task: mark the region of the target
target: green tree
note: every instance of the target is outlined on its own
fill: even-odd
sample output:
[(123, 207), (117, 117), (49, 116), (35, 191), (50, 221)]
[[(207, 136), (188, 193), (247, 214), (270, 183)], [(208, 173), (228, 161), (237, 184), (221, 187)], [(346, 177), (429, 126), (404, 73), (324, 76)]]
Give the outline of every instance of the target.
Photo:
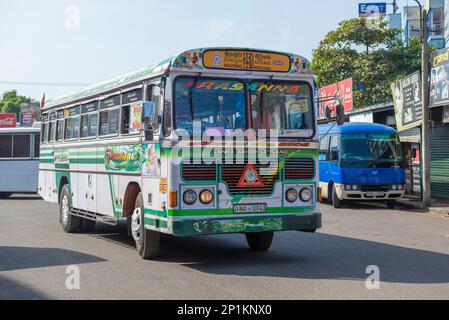
[(20, 104), (25, 103), (30, 103), (35, 102), (34, 100), (28, 97), (18, 95), (16, 90), (10, 90), (12, 91), (7, 91), (5, 92), (0, 100), (0, 112), (3, 113), (16, 113), (17, 117), (17, 119), (19, 119), (20, 109)]
[(358, 18), (342, 21), (336, 30), (329, 32), (313, 53), (313, 66), (314, 72), (317, 76), (317, 84), (321, 87), (352, 77), (354, 85), (354, 103), (356, 108), (392, 100), (390, 86), (392, 82), (421, 68), (421, 45), (419, 40), (412, 38), (407, 47), (399, 37), (401, 30), (397, 29), (389, 29), (387, 22), (383, 19), (378, 19), (376, 25), (372, 26), (366, 18)]

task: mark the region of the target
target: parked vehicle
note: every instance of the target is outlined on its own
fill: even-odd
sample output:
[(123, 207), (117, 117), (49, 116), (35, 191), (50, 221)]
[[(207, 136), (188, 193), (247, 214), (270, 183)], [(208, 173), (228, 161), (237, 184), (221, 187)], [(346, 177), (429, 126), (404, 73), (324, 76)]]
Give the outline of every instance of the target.
[(379, 124), (363, 123), (348, 123), (341, 126), (325, 125), (320, 125), (318, 129), (320, 140), (320, 151), (319, 155), (320, 165), (320, 184), (323, 194), (323, 198), (327, 198), (335, 208), (339, 208), (342, 202), (347, 200), (368, 201), (386, 201), (388, 208), (393, 209), (397, 200), (403, 197), (405, 193), (405, 175), (404, 164), (401, 146), (398, 134), (393, 128)]
[(36, 193), (38, 186), (39, 151), (40, 133), (40, 123), (34, 123), (36, 124), (32, 127), (0, 128), (0, 198), (6, 198), (15, 193)]

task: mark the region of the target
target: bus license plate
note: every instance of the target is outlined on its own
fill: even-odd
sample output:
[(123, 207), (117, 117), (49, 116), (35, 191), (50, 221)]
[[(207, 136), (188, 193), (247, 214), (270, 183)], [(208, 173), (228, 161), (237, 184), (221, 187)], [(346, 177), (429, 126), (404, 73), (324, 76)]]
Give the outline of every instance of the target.
[(267, 204), (253, 204), (249, 205), (234, 205), (234, 213), (236, 214), (240, 214), (259, 213), (267, 213)]

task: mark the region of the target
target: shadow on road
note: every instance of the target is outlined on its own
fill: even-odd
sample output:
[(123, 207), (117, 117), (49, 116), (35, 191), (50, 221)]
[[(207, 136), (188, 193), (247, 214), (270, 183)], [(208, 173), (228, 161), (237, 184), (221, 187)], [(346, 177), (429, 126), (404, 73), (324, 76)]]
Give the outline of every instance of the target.
[(0, 276), (0, 300), (43, 300), (50, 299), (45, 294), (37, 290), (13, 280)]
[(256, 253), (248, 250), (242, 236), (237, 235), (231, 236), (204, 237), (180, 239), (166, 238), (163, 243), (160, 261), (179, 263), (199, 271), (212, 274), (287, 278), (335, 280), (340, 279), (367, 279), (366, 268), (371, 265), (377, 265), (380, 269), (381, 281), (393, 283), (418, 284), (426, 284), (449, 283), (449, 255), (350, 238), (324, 234), (281, 233), (276, 236), (274, 246), (269, 253)]
[[(178, 238), (162, 235), (159, 262), (180, 264), (198, 271), (211, 274), (304, 279), (343, 280), (365, 280), (368, 276), (365, 271), (368, 266), (375, 265), (380, 268), (381, 281), (392, 283), (417, 284), (434, 284), (449, 283), (449, 254), (439, 253), (417, 249), (403, 247), (382, 243), (319, 233), (309, 234), (297, 232), (276, 233), (272, 250), (266, 253), (258, 253), (249, 251), (244, 235), (227, 235)], [(119, 233), (112, 227), (104, 226), (97, 229), (91, 236), (134, 250), (134, 242), (123, 233)]]
[(74, 265), (92, 263), (107, 261), (101, 258), (86, 254), (69, 250), (54, 248), (42, 248), (20, 247), (0, 246), (0, 271), (7, 271), (48, 267), (67, 265)]

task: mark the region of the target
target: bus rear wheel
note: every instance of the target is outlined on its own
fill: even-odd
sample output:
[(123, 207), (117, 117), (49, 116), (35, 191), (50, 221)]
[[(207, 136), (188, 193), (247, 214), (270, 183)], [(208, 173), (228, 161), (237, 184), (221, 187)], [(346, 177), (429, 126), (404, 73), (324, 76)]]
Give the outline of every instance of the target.
[(269, 250), (272, 244), (274, 235), (274, 232), (263, 232), (259, 233), (250, 233), (246, 234), (247, 243), (251, 249), (251, 250), (260, 252), (267, 251)]
[(151, 259), (157, 257), (159, 253), (160, 241), (160, 233), (155, 231), (149, 230), (145, 228), (144, 217), (144, 212), (143, 197), (140, 192), (135, 202), (135, 208), (131, 218), (131, 230), (132, 236), (136, 244), (136, 248), (141, 258), (146, 259)]
[(68, 185), (66, 183), (61, 190), (60, 199), (59, 211), (60, 215), (60, 222), (64, 231), (67, 233), (73, 233), (78, 231), (80, 227), (81, 223), (81, 218), (71, 215), (70, 210), (71, 212), (71, 202), (72, 204), (71, 196)]

